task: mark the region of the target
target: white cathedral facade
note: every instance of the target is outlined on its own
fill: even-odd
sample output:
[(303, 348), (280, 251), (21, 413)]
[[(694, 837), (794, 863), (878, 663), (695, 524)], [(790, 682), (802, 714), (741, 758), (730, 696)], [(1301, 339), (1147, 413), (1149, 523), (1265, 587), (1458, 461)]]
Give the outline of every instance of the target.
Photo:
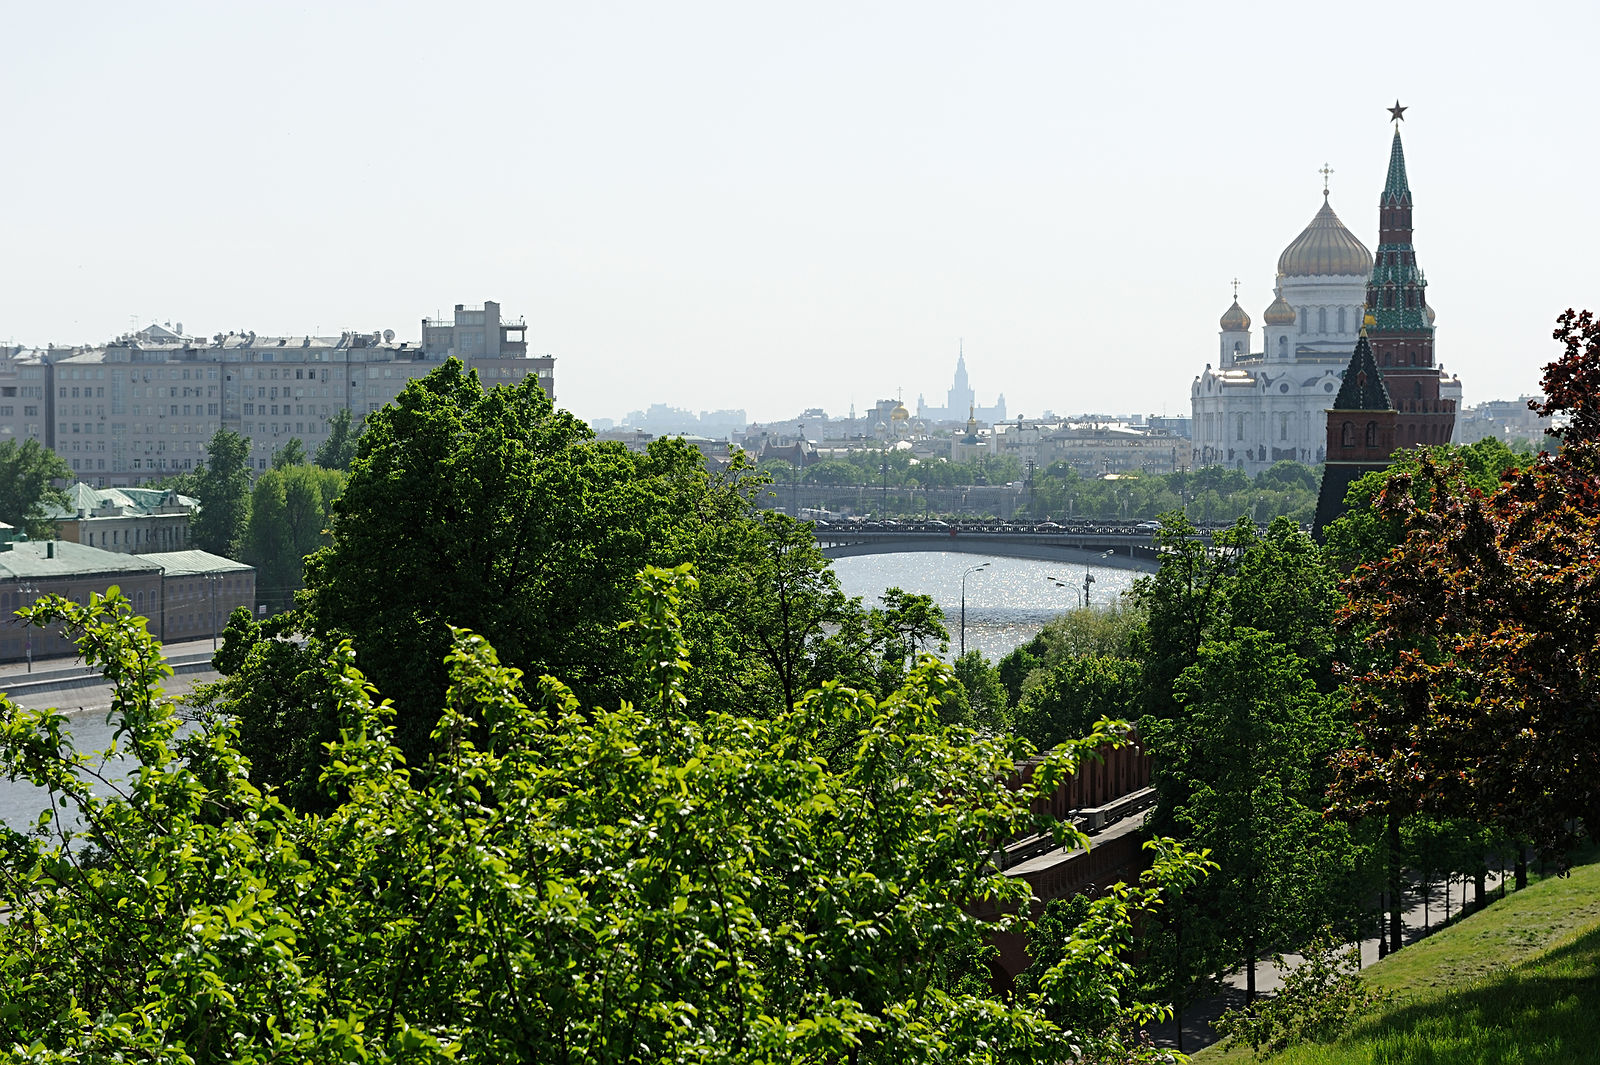
[[(1236, 299), (1221, 319), (1218, 357), (1191, 383), (1193, 466), (1224, 465), (1254, 475), (1285, 459), (1316, 466), (1326, 458), (1326, 411), (1335, 398), (1362, 325), (1367, 287), (1374, 261), (1369, 250), (1339, 221), (1324, 192), (1324, 203), (1307, 228), (1280, 254), (1274, 299), (1264, 312), (1260, 348), (1256, 348), (1251, 320)], [(1460, 400), (1460, 379), (1443, 378), (1440, 396)]]

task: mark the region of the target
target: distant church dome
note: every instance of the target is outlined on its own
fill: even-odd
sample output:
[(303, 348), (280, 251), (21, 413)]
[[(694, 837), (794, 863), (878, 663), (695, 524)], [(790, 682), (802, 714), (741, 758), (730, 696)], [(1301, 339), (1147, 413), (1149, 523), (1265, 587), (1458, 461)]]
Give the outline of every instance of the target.
[(1235, 299), (1226, 313), (1220, 318), (1219, 325), (1224, 332), (1249, 332), (1251, 325), (1251, 319)]
[(1431, 327), (1436, 323), (1436, 314), (1431, 305), (1425, 307), (1427, 312), (1428, 322)]
[(1282, 326), (1294, 324), (1297, 319), (1296, 312), (1283, 298), (1280, 294), (1266, 310), (1263, 316), (1264, 322), (1268, 325)]
[(901, 402), (891, 411), (891, 420), (895, 423), (902, 423), (909, 419), (910, 414), (906, 407)]
[(1286, 276), (1331, 276), (1370, 275), (1373, 264), (1372, 254), (1340, 221), (1325, 198), (1325, 202), (1306, 229), (1283, 251), (1278, 263), (1278, 274)]

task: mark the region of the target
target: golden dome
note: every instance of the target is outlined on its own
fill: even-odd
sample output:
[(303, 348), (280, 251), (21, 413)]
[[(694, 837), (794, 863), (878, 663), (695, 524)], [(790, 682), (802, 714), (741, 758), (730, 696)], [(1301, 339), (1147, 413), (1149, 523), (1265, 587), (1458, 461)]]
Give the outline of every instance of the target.
[(1251, 325), (1251, 319), (1235, 299), (1231, 306), (1220, 319), (1219, 324), (1222, 331), (1227, 332), (1249, 332)]
[(1278, 274), (1288, 276), (1333, 276), (1370, 275), (1373, 264), (1372, 254), (1341, 222), (1325, 198), (1324, 204), (1307, 227), (1283, 252), (1278, 262)]
[(1427, 312), (1428, 322), (1430, 326), (1434, 325), (1436, 321), (1436, 314), (1431, 305), (1424, 305)]
[(1293, 325), (1297, 319), (1296, 311), (1283, 299), (1280, 293), (1264, 313), (1264, 322), (1269, 325)]
[(903, 403), (899, 403), (891, 412), (891, 420), (896, 423), (900, 423), (906, 421), (910, 416), (909, 412)]

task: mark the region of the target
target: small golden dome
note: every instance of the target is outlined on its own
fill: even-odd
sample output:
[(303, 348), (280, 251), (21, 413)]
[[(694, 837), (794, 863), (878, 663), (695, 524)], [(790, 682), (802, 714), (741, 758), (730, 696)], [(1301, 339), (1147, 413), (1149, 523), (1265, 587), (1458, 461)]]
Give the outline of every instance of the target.
[(1220, 328), (1225, 332), (1249, 332), (1251, 325), (1251, 319), (1235, 299), (1232, 304), (1219, 321)]
[(1307, 227), (1283, 252), (1278, 262), (1278, 274), (1288, 276), (1333, 276), (1370, 275), (1373, 264), (1372, 254), (1341, 222), (1325, 198), (1324, 204)]
[(1266, 310), (1263, 317), (1266, 325), (1293, 325), (1297, 319), (1296, 313), (1280, 294)]
[(1431, 305), (1424, 305), (1427, 312), (1428, 321), (1430, 326), (1434, 325), (1436, 320), (1436, 314)]
[(910, 415), (903, 403), (898, 403), (891, 413), (891, 420), (896, 423), (902, 423), (909, 419)]

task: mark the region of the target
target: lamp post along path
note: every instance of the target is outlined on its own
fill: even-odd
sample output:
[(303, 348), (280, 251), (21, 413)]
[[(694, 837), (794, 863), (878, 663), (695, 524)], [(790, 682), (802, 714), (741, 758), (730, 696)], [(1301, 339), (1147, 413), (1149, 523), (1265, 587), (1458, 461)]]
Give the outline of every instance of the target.
[(963, 573), (961, 585), (960, 620), (960, 655), (964, 658), (965, 652), (966, 604), (966, 579), (972, 574), (987, 568), (992, 563), (986, 562), (979, 565), (971, 567)]

